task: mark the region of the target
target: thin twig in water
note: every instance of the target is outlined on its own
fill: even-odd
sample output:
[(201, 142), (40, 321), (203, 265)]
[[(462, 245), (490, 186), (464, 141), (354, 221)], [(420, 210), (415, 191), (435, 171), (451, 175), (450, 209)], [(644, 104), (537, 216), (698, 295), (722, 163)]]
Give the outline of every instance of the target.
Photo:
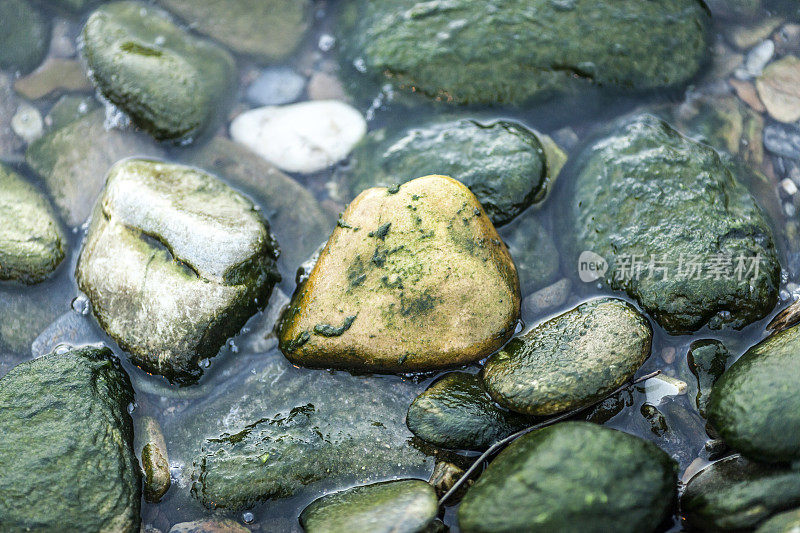
[(439, 507), (452, 496), (484, 462), (488, 458), (516, 439), (530, 432), (549, 426), (585, 411), (612, 396), (629, 387), (661, 374), (661, 369), (654, 372), (644, 375), (629, 383), (624, 384), (613, 391), (596, 402), (570, 411), (565, 412), (554, 417), (519, 431), (495, 443), (479, 456), (473, 463), (448, 491), (443, 495), (439, 501)]

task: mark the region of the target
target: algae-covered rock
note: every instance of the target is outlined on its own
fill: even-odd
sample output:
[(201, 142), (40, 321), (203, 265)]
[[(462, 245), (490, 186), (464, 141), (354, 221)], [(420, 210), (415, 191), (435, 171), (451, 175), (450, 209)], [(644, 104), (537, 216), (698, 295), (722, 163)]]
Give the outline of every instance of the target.
[(551, 187), (566, 159), (566, 155), (548, 137), (532, 131), (519, 124), (507, 121), (495, 121), (484, 124), (471, 120), (464, 119), (452, 121), (440, 121), (407, 130), (398, 135), (387, 138), (384, 131), (375, 132), (359, 144), (351, 156), (353, 169), (346, 178), (353, 197), (368, 187), (400, 184), (422, 175), (441, 174), (450, 176), (467, 186), (476, 196), (496, 227), (506, 224), (528, 207), (543, 200)]
[(221, 381), (211, 394), (189, 410), (174, 424), (165, 425), (171, 458), (187, 462), (187, 482), (192, 488), (192, 495), (208, 508), (220, 507), (231, 510), (249, 508), (262, 501), (318, 496), (321, 490), (330, 491), (402, 476), (427, 478), (433, 470), (434, 460), (413, 444), (410, 433), (403, 422), (403, 416), (418, 390), (413, 384), (393, 378), (389, 380), (371, 376), (354, 376), (345, 372), (317, 371), (294, 367), (276, 350), (270, 352), (249, 355), (245, 363), (251, 370), (240, 377)]
[(774, 516), (759, 526), (755, 533), (791, 533), (800, 531), (800, 509), (795, 509), (795, 510), (784, 512)]
[(617, 388), (632, 377), (649, 355), (652, 338), (652, 330), (647, 320), (631, 305), (621, 300), (608, 298), (597, 298), (543, 323), (511, 341), (501, 350), (489, 358), (483, 370), (482, 376), (489, 394), (501, 405), (520, 413), (546, 416), (592, 404)]
[(194, 0), (160, 0), (165, 7), (185, 20), (192, 28), (217, 40), (236, 52), (252, 56), (261, 61), (275, 61), (284, 59), (294, 51), (303, 37), (311, 21), (312, 0), (216, 0), (212, 2), (198, 2)]
[(704, 469), (690, 480), (681, 499), (681, 512), (688, 526), (696, 530), (714, 532), (751, 530), (774, 513), (800, 506), (800, 471), (748, 461), (739, 455), (734, 455), (716, 462)]
[(499, 454), (464, 497), (458, 513), (459, 526), (464, 533), (534, 531), (631, 532), (654, 531), (672, 508), (677, 484), (675, 463), (655, 445), (628, 434), (583, 422), (564, 422), (530, 433), (516, 440)]
[(280, 349), (294, 363), (307, 366), (348, 368), (386, 372), (405, 372), (436, 369), (478, 360), (500, 347), (512, 334), (519, 315), (520, 301), (518, 276), (507, 250), (474, 195), (464, 185), (446, 176), (426, 176), (399, 186), (365, 190), (348, 206), (306, 281), (296, 291), (280, 328)]
[(421, 480), (410, 479), (392, 481), (357, 487), (324, 496), (316, 500), (304, 509), (299, 518), (301, 524), (307, 533), (423, 533), (436, 517), (438, 510), (438, 504), (435, 491), (431, 485)]
[(462, 103), (520, 103), (544, 93), (565, 92), (594, 85), (627, 90), (648, 89), (677, 85), (689, 80), (702, 65), (708, 46), (707, 29), (709, 18), (703, 3), (696, 0), (670, 0), (657, 2), (593, 0), (514, 0), (491, 5), (473, 0), (458, 0), (423, 2), (416, 0), (361, 0), (345, 4), (340, 27), (344, 62), (378, 80), (387, 79), (400, 86), (441, 100)]
[(171, 486), (171, 478), (167, 450), (163, 433), (157, 420), (149, 415), (140, 419), (138, 424), (139, 428), (137, 436), (140, 441), (144, 443), (141, 452), (141, 457), (144, 486), (144, 496), (146, 501), (152, 503), (158, 503)]
[(0, 380), (0, 435), (0, 526), (3, 531), (117, 531), (130, 533), (139, 532), (140, 516), (141, 481), (139, 467), (133, 451), (133, 424), (127, 410), (135, 395), (127, 375), (108, 349), (83, 348), (62, 354), (53, 354), (20, 364)]
[(130, 352), (133, 361), (148, 371), (182, 383), (195, 381), (202, 372), (197, 363), (199, 359), (213, 357), (228, 337), (236, 334), (250, 316), (268, 301), (273, 285), (279, 278), (275, 264), (278, 252), (267, 223), (250, 201), (212, 176), (189, 167), (148, 160), (129, 159), (116, 164), (110, 172), (105, 189), (96, 206), (76, 271), (78, 284), (91, 300), (95, 317), (106, 332), (124, 349)]
[(0, 231), (0, 280), (15, 280), (30, 284), (42, 281), (58, 266), (65, 256), (66, 243), (61, 227), (47, 199), (32, 185), (11, 169), (0, 163)]
[(34, 5), (26, 0), (3, 0), (0, 4), (0, 69), (7, 69), (16, 70), (26, 73), (32, 70), (42, 62), (48, 50), (50, 34), (50, 26), (44, 17)]
[(669, 333), (689, 333), (703, 326), (740, 328), (765, 316), (776, 304), (780, 270), (771, 229), (747, 188), (736, 177), (736, 170), (713, 149), (682, 136), (665, 123), (649, 115), (640, 115), (626, 121), (611, 134), (597, 141), (585, 151), (577, 167), (568, 209), (573, 223), (574, 257), (585, 251), (593, 252), (608, 262), (608, 269), (600, 279), (612, 288), (626, 291)]
[(430, 443), (443, 448), (480, 450), (487, 448), (499, 440), (531, 424), (530, 419), (508, 411), (496, 405), (485, 390), (479, 377), (474, 375), (461, 372), (453, 372), (444, 376), (416, 398), (409, 408), (406, 419), (409, 429), (418, 437)]
[(797, 374), (800, 370), (800, 326), (795, 326), (772, 336), (751, 348), (726, 371), (714, 386), (707, 408), (709, 421), (727, 444), (755, 460), (789, 462), (800, 458), (800, 408), (795, 391)]
[[(54, 119), (54, 128), (29, 146), (25, 156), (30, 167), (41, 176), (60, 214), (68, 226), (79, 226), (87, 219), (104, 183), (108, 171), (114, 163), (126, 157), (137, 156), (158, 156), (161, 152), (150, 143), (136, 135), (104, 127), (104, 110), (96, 109), (83, 116), (80, 111), (81, 107), (80, 103), (71, 109), (78, 112), (76, 120), (68, 121), (67, 110), (62, 108)], [(59, 128), (62, 119), (68, 123)]]
[(558, 249), (550, 234), (537, 218), (535, 213), (527, 212), (520, 217), (507, 227), (507, 236), (504, 240), (514, 261), (520, 280), (521, 288), (523, 295), (545, 286), (556, 278), (559, 270), (560, 260)]
[(235, 65), (231, 56), (219, 46), (192, 36), (174, 24), (166, 13), (156, 8), (138, 2), (124, 1), (102, 5), (91, 14), (82, 31), (83, 53), (95, 84), (106, 98), (130, 115), (135, 124), (144, 129), (157, 139), (191, 139), (204, 131), (224, 112), (226, 99), (234, 76)]
[(692, 343), (687, 354), (687, 362), (690, 370), (697, 379), (697, 385), (696, 404), (701, 415), (706, 417), (706, 411), (712, 388), (725, 370), (727, 360), (730, 355), (726, 347), (720, 341), (712, 339), (702, 339)]

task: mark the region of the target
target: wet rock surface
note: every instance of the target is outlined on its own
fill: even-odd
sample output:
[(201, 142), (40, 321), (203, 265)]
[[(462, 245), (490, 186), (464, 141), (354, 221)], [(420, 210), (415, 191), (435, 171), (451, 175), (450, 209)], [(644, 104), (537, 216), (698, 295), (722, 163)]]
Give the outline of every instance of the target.
[(696, 378), (697, 384), (696, 404), (701, 415), (705, 416), (712, 388), (716, 382), (723, 374), (730, 354), (726, 347), (719, 340), (698, 340), (691, 344), (687, 356), (687, 361), (690, 370)]

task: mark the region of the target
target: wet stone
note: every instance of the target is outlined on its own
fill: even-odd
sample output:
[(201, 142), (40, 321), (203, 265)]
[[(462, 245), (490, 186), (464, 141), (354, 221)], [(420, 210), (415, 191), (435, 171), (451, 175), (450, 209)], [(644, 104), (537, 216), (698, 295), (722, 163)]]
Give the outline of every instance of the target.
[(800, 509), (793, 510), (778, 514), (761, 524), (755, 533), (791, 533), (800, 530)]
[(190, 522), (184, 522), (176, 524), (169, 530), (169, 533), (250, 533), (251, 530), (235, 521), (227, 518), (209, 518)]
[(479, 377), (474, 375), (461, 372), (454, 372), (444, 376), (416, 398), (409, 408), (406, 420), (409, 429), (418, 437), (439, 447), (457, 449), (483, 450), (505, 437), (534, 423), (528, 418), (508, 411), (496, 405), (485, 390)]
[(279, 330), (281, 351), (296, 365), (345, 368), (383, 372), (408, 372), (437, 369), (478, 360), (497, 349), (512, 335), (519, 315), (520, 297), (516, 270), (507, 250), (474, 195), (464, 185), (446, 176), (426, 176), (396, 187), (367, 189), (348, 206), (307, 279), (297, 289)]
[(0, 433), (4, 436), (0, 441), (0, 528), (5, 531), (54, 530), (139, 532), (140, 519), (140, 471), (133, 449), (133, 425), (127, 409), (134, 396), (128, 376), (108, 349), (84, 348), (61, 354), (53, 354), (20, 364), (0, 380)]
[(712, 388), (725, 370), (727, 360), (730, 355), (727, 349), (720, 341), (709, 339), (692, 342), (687, 355), (687, 361), (690, 370), (697, 380), (697, 387), (696, 404), (701, 415), (705, 417), (709, 398)]
[(190, 140), (202, 133), (214, 123), (222, 110), (234, 77), (235, 67), (234, 60), (225, 50), (210, 42), (194, 37), (174, 24), (166, 13), (157, 8), (137, 2), (123, 1), (103, 5), (91, 14), (82, 31), (82, 53), (91, 72), (92, 80), (104, 97), (128, 114), (136, 125), (147, 131), (158, 140)]
[(144, 497), (147, 502), (158, 503), (171, 486), (171, 478), (167, 450), (163, 434), (157, 420), (152, 417), (146, 416), (138, 420), (139, 430), (137, 438), (144, 443), (141, 452), (141, 459), (144, 478)]
[(800, 160), (800, 131), (797, 127), (774, 124), (765, 127), (763, 140), (765, 148), (774, 154), (794, 160)]
[(79, 61), (70, 59), (49, 59), (35, 71), (16, 81), (14, 85), (16, 91), (23, 96), (31, 100), (36, 100), (49, 95), (71, 91), (88, 91), (92, 87), (83, 67)]
[(558, 274), (560, 257), (555, 243), (550, 234), (541, 223), (534, 213), (529, 212), (524, 214), (502, 231), (507, 236), (504, 240), (508, 247), (517, 269), (523, 294), (527, 294), (546, 285), (555, 279)]
[(772, 336), (751, 348), (734, 363), (730, 367), (715, 384), (707, 408), (709, 421), (727, 444), (753, 459), (761, 461), (791, 462), (800, 458), (800, 408), (796, 395), (792, 393), (796, 385), (796, 377), (800, 371), (800, 326), (795, 326)]
[(398, 480), (356, 487), (340, 492), (326, 495), (316, 500), (304, 509), (299, 518), (301, 524), (307, 533), (422, 533), (435, 518), (438, 510), (436, 495), (432, 485), (420, 480)]
[(464, 497), (458, 513), (459, 526), (464, 533), (496, 531), (558, 531), (562, 530), (635, 532), (654, 531), (670, 510), (675, 497), (676, 471), (673, 461), (655, 445), (628, 434), (583, 422), (564, 422), (524, 435), (511, 444), (497, 456)]
[(269, 231), (269, 226), (250, 201), (210, 175), (189, 167), (147, 160), (129, 159), (116, 164), (110, 172), (105, 189), (98, 202), (76, 270), (78, 284), (92, 302), (93, 313), (104, 330), (128, 352), (135, 363), (150, 372), (163, 375), (172, 381), (187, 383), (195, 381), (202, 373), (197, 360), (215, 356), (228, 337), (235, 335), (255, 311), (267, 303), (273, 286), (279, 278), (276, 268), (277, 246)]
[(758, 93), (770, 116), (781, 122), (792, 123), (800, 119), (800, 59), (790, 54), (770, 64), (756, 82)]
[(300, 98), (305, 87), (305, 79), (291, 68), (277, 67), (264, 70), (247, 89), (247, 98), (256, 105), (267, 106), (289, 104)]
[(589, 405), (601, 399), (630, 379), (650, 354), (652, 330), (648, 322), (633, 306), (621, 300), (608, 298), (597, 298), (534, 327), (526, 333), (511, 340), (504, 348), (488, 359), (482, 373), (482, 378), (489, 393), (495, 401), (511, 410), (530, 415), (547, 416)]
[(3, 0), (0, 4), (0, 69), (7, 69), (24, 73), (31, 71), (44, 59), (48, 49), (50, 33), (50, 25), (34, 5), (26, 0)]
[(524, 315), (538, 315), (550, 311), (563, 305), (569, 296), (572, 285), (572, 283), (567, 277), (562, 279), (551, 285), (535, 292), (524, 299), (523, 304)]

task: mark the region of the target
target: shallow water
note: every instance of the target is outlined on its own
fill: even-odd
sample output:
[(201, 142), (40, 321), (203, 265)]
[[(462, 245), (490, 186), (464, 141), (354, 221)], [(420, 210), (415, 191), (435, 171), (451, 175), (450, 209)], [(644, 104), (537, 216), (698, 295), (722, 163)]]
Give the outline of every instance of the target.
[[(174, 484), (160, 504), (143, 503), (143, 523), (166, 531), (176, 523), (211, 515), (190, 497), (182, 479), (193, 458), (179, 455), (181, 446), (173, 441), (187, 429), (181, 426), (187, 412), (195, 414), (205, 400), (231, 389), (268, 365), (278, 365), (287, 376), (326, 371), (295, 368), (277, 351), (275, 338), (271, 331), (280, 308), (295, 287), (292, 274), (299, 265), (286, 263), (285, 252), (280, 261), (284, 278), (266, 310), (253, 317), (239, 335), (232, 339), (217, 357), (203, 363), (205, 374), (197, 385), (177, 390), (160, 377), (152, 376), (135, 367), (95, 323), (74, 281), (75, 266), (86, 226), (69, 231), (69, 255), (50, 280), (31, 288), (0, 282), (0, 376), (16, 364), (65, 343), (76, 345), (101, 342), (113, 347), (132, 378), (138, 395), (132, 417), (155, 416), (161, 423), (167, 440)], [(765, 336), (764, 325), (798, 295), (798, 269), (791, 270), (787, 244), (783, 242), (781, 301), (771, 315), (741, 331), (711, 331), (705, 328), (693, 335), (671, 336), (654, 323), (653, 353), (637, 375), (657, 370), (687, 382), (687, 393), (664, 398), (658, 407), (670, 428), (665, 431), (653, 426), (641, 413), (647, 398), (642, 385), (632, 387), (628, 407), (604, 424), (655, 442), (678, 461), (682, 479), (708, 461), (704, 445), (709, 439), (694, 403), (696, 383), (686, 364), (686, 350), (692, 341), (703, 338), (721, 339), (735, 357)], [(717, 52), (713, 63), (689, 88), (635, 96), (594, 92), (577, 97), (516, 108), (471, 109), (465, 111), (477, 119), (509, 118), (552, 136), (572, 156), (599, 130), (616, 117), (641, 109), (657, 112), (677, 108), (698, 94), (720, 95), (720, 70), (727, 57)], [(240, 522), (247, 522), (254, 531), (281, 531), (300, 530), (296, 518), (300, 510), (317, 496), (343, 487), (322, 483), (316, 489), (298, 497), (259, 504), (247, 518), (241, 512), (232, 516)], [(371, 131), (385, 126), (394, 129), (453, 112), (453, 108), (421, 102), (411, 111), (393, 103), (391, 89), (374, 94), (374, 101), (355, 105), (366, 115)], [(301, 70), (335, 62), (336, 42), (331, 47), (331, 5), (321, 0), (316, 5), (314, 26), (300, 50), (286, 65)], [(337, 168), (311, 175), (293, 176), (321, 201), (333, 218), (346, 202), (337, 185)], [(572, 292), (564, 305), (540, 315), (523, 313), (521, 329), (608, 290), (578, 281), (577, 266), (562, 262), (559, 276), (573, 280)], [(44, 310), (37, 326), (22, 343), (12, 346), (3, 340), (3, 328), (17, 315), (34, 309)], [(546, 227), (557, 245), (565, 236), (559, 220), (562, 183), (557, 183), (555, 193), (534, 215)], [(421, 392), (437, 375), (409, 376), (357, 376), (355, 380), (374, 380), (388, 387), (403, 386)], [(252, 106), (244, 95), (260, 68), (239, 56), (240, 83), (233, 114)], [(46, 12), (74, 43), (82, 21), (79, 17), (67, 18), (57, 12)], [(738, 54), (723, 35), (742, 23), (715, 20), (716, 41), (731, 54)], [(5, 159), (34, 182), (42, 183), (24, 163), (21, 149)], [(168, 159), (180, 160), (190, 147), (164, 146)], [(56, 99), (51, 96), (31, 102), (45, 115)], [(444, 520), (455, 532), (455, 505), (445, 510)], [(784, 241), (785, 220), (772, 220), (779, 241)], [(777, 180), (773, 180), (773, 198), (758, 198), (763, 205), (778, 201)], [(681, 530), (680, 519), (676, 516), (664, 529)], [(425, 472), (400, 472), (396, 475), (428, 476)], [(292, 248), (293, 242), (279, 242), (284, 251)], [(513, 224), (499, 229), (505, 239)], [(331, 401), (339, 401), (335, 391), (330, 391)], [(477, 371), (477, 364), (467, 369)]]

